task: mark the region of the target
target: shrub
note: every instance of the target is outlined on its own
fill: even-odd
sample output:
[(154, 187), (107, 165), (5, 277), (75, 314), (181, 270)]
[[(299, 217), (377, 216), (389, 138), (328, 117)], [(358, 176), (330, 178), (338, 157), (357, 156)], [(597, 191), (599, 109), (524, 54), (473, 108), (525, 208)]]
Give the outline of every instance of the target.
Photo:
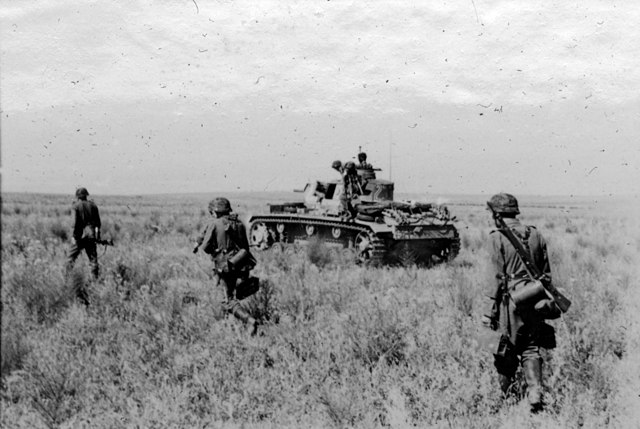
[(315, 238), (310, 240), (306, 248), (306, 254), (309, 261), (316, 266), (321, 269), (325, 267), (332, 262), (332, 258), (331, 251), (327, 245), (322, 241)]
[(0, 376), (5, 377), (14, 370), (22, 368), (23, 362), (29, 351), (29, 348), (26, 342), (26, 330), (20, 326), (18, 317), (13, 310), (4, 310), (12, 313), (10, 317), (5, 317), (3, 313), (1, 340), (2, 347), (0, 349), (1, 362), (0, 365)]
[(56, 221), (50, 225), (50, 229), (51, 233), (53, 236), (58, 238), (62, 241), (64, 242), (68, 240), (69, 236), (69, 232), (68, 230), (69, 228), (63, 225), (61, 221)]
[(73, 287), (65, 281), (60, 272), (55, 272), (43, 259), (29, 257), (24, 265), (18, 267), (5, 279), (9, 295), (12, 295), (14, 300), (23, 304), (28, 314), (38, 323), (50, 323), (56, 320), (57, 316), (68, 306), (73, 299)]
[(384, 360), (387, 364), (398, 364), (404, 359), (406, 343), (406, 328), (400, 323), (397, 306), (389, 305), (382, 306), (375, 296), (370, 307), (364, 307), (354, 315), (350, 316), (344, 328), (346, 334), (350, 341), (354, 357), (364, 364), (371, 370)]

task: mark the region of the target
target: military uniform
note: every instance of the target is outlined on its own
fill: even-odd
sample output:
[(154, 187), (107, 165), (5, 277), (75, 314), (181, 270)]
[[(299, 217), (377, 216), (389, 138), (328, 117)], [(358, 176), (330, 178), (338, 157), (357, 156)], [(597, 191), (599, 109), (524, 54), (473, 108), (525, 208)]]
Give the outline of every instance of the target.
[(88, 193), (85, 188), (79, 188), (76, 192), (77, 201), (72, 204), (73, 224), (72, 241), (67, 260), (67, 271), (71, 270), (79, 254), (84, 250), (88, 257), (90, 263), (93, 276), (97, 278), (99, 274), (99, 268), (96, 244), (96, 240), (100, 240), (100, 234), (101, 222), (98, 208), (96, 204), (92, 201), (87, 200)]
[[(499, 374), (502, 391), (507, 392), (519, 365), (521, 362), (527, 385), (528, 399), (533, 410), (542, 409), (541, 347), (550, 348), (556, 345), (551, 327), (544, 322), (545, 318), (555, 318), (559, 316), (559, 310), (553, 302), (547, 299), (542, 299), (534, 305), (518, 309), (509, 294), (516, 292), (530, 283), (531, 279), (522, 260), (509, 240), (499, 231), (492, 231), (490, 235), (490, 248), (493, 272), (497, 281), (487, 286), (486, 295), (488, 300), (483, 319), (485, 326), (502, 333), (501, 349), (495, 353), (495, 365)], [(545, 240), (535, 227), (523, 225), (515, 216), (519, 212), (515, 198), (508, 194), (498, 194), (492, 198), (492, 203), (503, 216), (505, 223), (528, 251), (540, 272), (551, 278), (550, 268)]]
[(242, 306), (236, 295), (238, 282), (247, 279), (254, 263), (250, 262), (240, 267), (235, 266), (229, 263), (242, 250), (250, 256), (246, 229), (243, 224), (235, 214), (231, 214), (230, 203), (226, 198), (218, 198), (210, 203), (209, 210), (212, 214), (216, 212), (216, 216), (206, 227), (198, 239), (194, 252), (199, 248), (211, 256), (215, 264), (214, 269), (216, 273), (218, 285), (222, 286), (225, 292), (223, 306), (225, 310), (248, 325), (253, 334), (257, 328), (257, 323)]
[(354, 217), (356, 213), (355, 205), (359, 203), (358, 198), (362, 193), (361, 185), (359, 180), (355, 162), (349, 161), (343, 165), (341, 161), (337, 160), (332, 163), (332, 168), (339, 172), (342, 176), (343, 188), (342, 193), (340, 196), (340, 209), (342, 214), (348, 217)]

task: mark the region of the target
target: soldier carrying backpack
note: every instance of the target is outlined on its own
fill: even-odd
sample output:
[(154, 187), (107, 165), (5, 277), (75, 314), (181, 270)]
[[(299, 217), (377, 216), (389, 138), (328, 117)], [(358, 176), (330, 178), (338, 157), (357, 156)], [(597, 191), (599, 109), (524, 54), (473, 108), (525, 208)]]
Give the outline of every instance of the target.
[(208, 204), (209, 213), (214, 217), (199, 237), (193, 250), (194, 254), (200, 248), (212, 257), (218, 284), (223, 286), (225, 293), (223, 304), (225, 310), (246, 324), (251, 335), (256, 335), (258, 322), (242, 307), (241, 299), (248, 295), (242, 289), (257, 287), (257, 279), (248, 275), (255, 266), (255, 260), (250, 251), (245, 227), (236, 214), (232, 214), (229, 200), (225, 198), (216, 198)]

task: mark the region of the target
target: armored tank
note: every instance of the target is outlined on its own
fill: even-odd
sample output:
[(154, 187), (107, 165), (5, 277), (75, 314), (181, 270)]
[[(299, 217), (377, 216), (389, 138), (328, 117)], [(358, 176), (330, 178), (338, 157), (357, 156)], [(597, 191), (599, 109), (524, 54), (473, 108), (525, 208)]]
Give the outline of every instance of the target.
[(310, 181), (301, 191), (302, 201), (269, 204), (269, 213), (254, 215), (249, 219), (250, 224), (249, 235), (250, 243), (254, 249), (267, 249), (273, 246), (281, 246), (287, 243), (307, 243), (314, 240), (353, 252), (358, 263), (376, 266), (383, 265), (415, 264), (419, 266), (428, 266), (453, 259), (458, 254), (460, 247), (459, 235), (447, 207), (439, 204), (404, 201), (394, 201), (394, 182), (376, 178), (376, 170), (369, 164), (357, 165), (352, 162), (343, 165), (337, 160), (332, 167), (341, 172), (342, 179), (326, 181)]

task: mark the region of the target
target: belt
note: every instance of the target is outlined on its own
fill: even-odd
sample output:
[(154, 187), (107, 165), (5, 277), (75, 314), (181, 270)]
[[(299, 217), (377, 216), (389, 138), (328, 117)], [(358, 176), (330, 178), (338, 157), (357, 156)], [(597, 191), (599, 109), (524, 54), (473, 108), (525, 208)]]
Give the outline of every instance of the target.
[(501, 274), (496, 274), (496, 278), (501, 280), (508, 279), (512, 280), (521, 279), (528, 279), (530, 278), (527, 272), (519, 274), (514, 274), (510, 273), (505, 275)]

